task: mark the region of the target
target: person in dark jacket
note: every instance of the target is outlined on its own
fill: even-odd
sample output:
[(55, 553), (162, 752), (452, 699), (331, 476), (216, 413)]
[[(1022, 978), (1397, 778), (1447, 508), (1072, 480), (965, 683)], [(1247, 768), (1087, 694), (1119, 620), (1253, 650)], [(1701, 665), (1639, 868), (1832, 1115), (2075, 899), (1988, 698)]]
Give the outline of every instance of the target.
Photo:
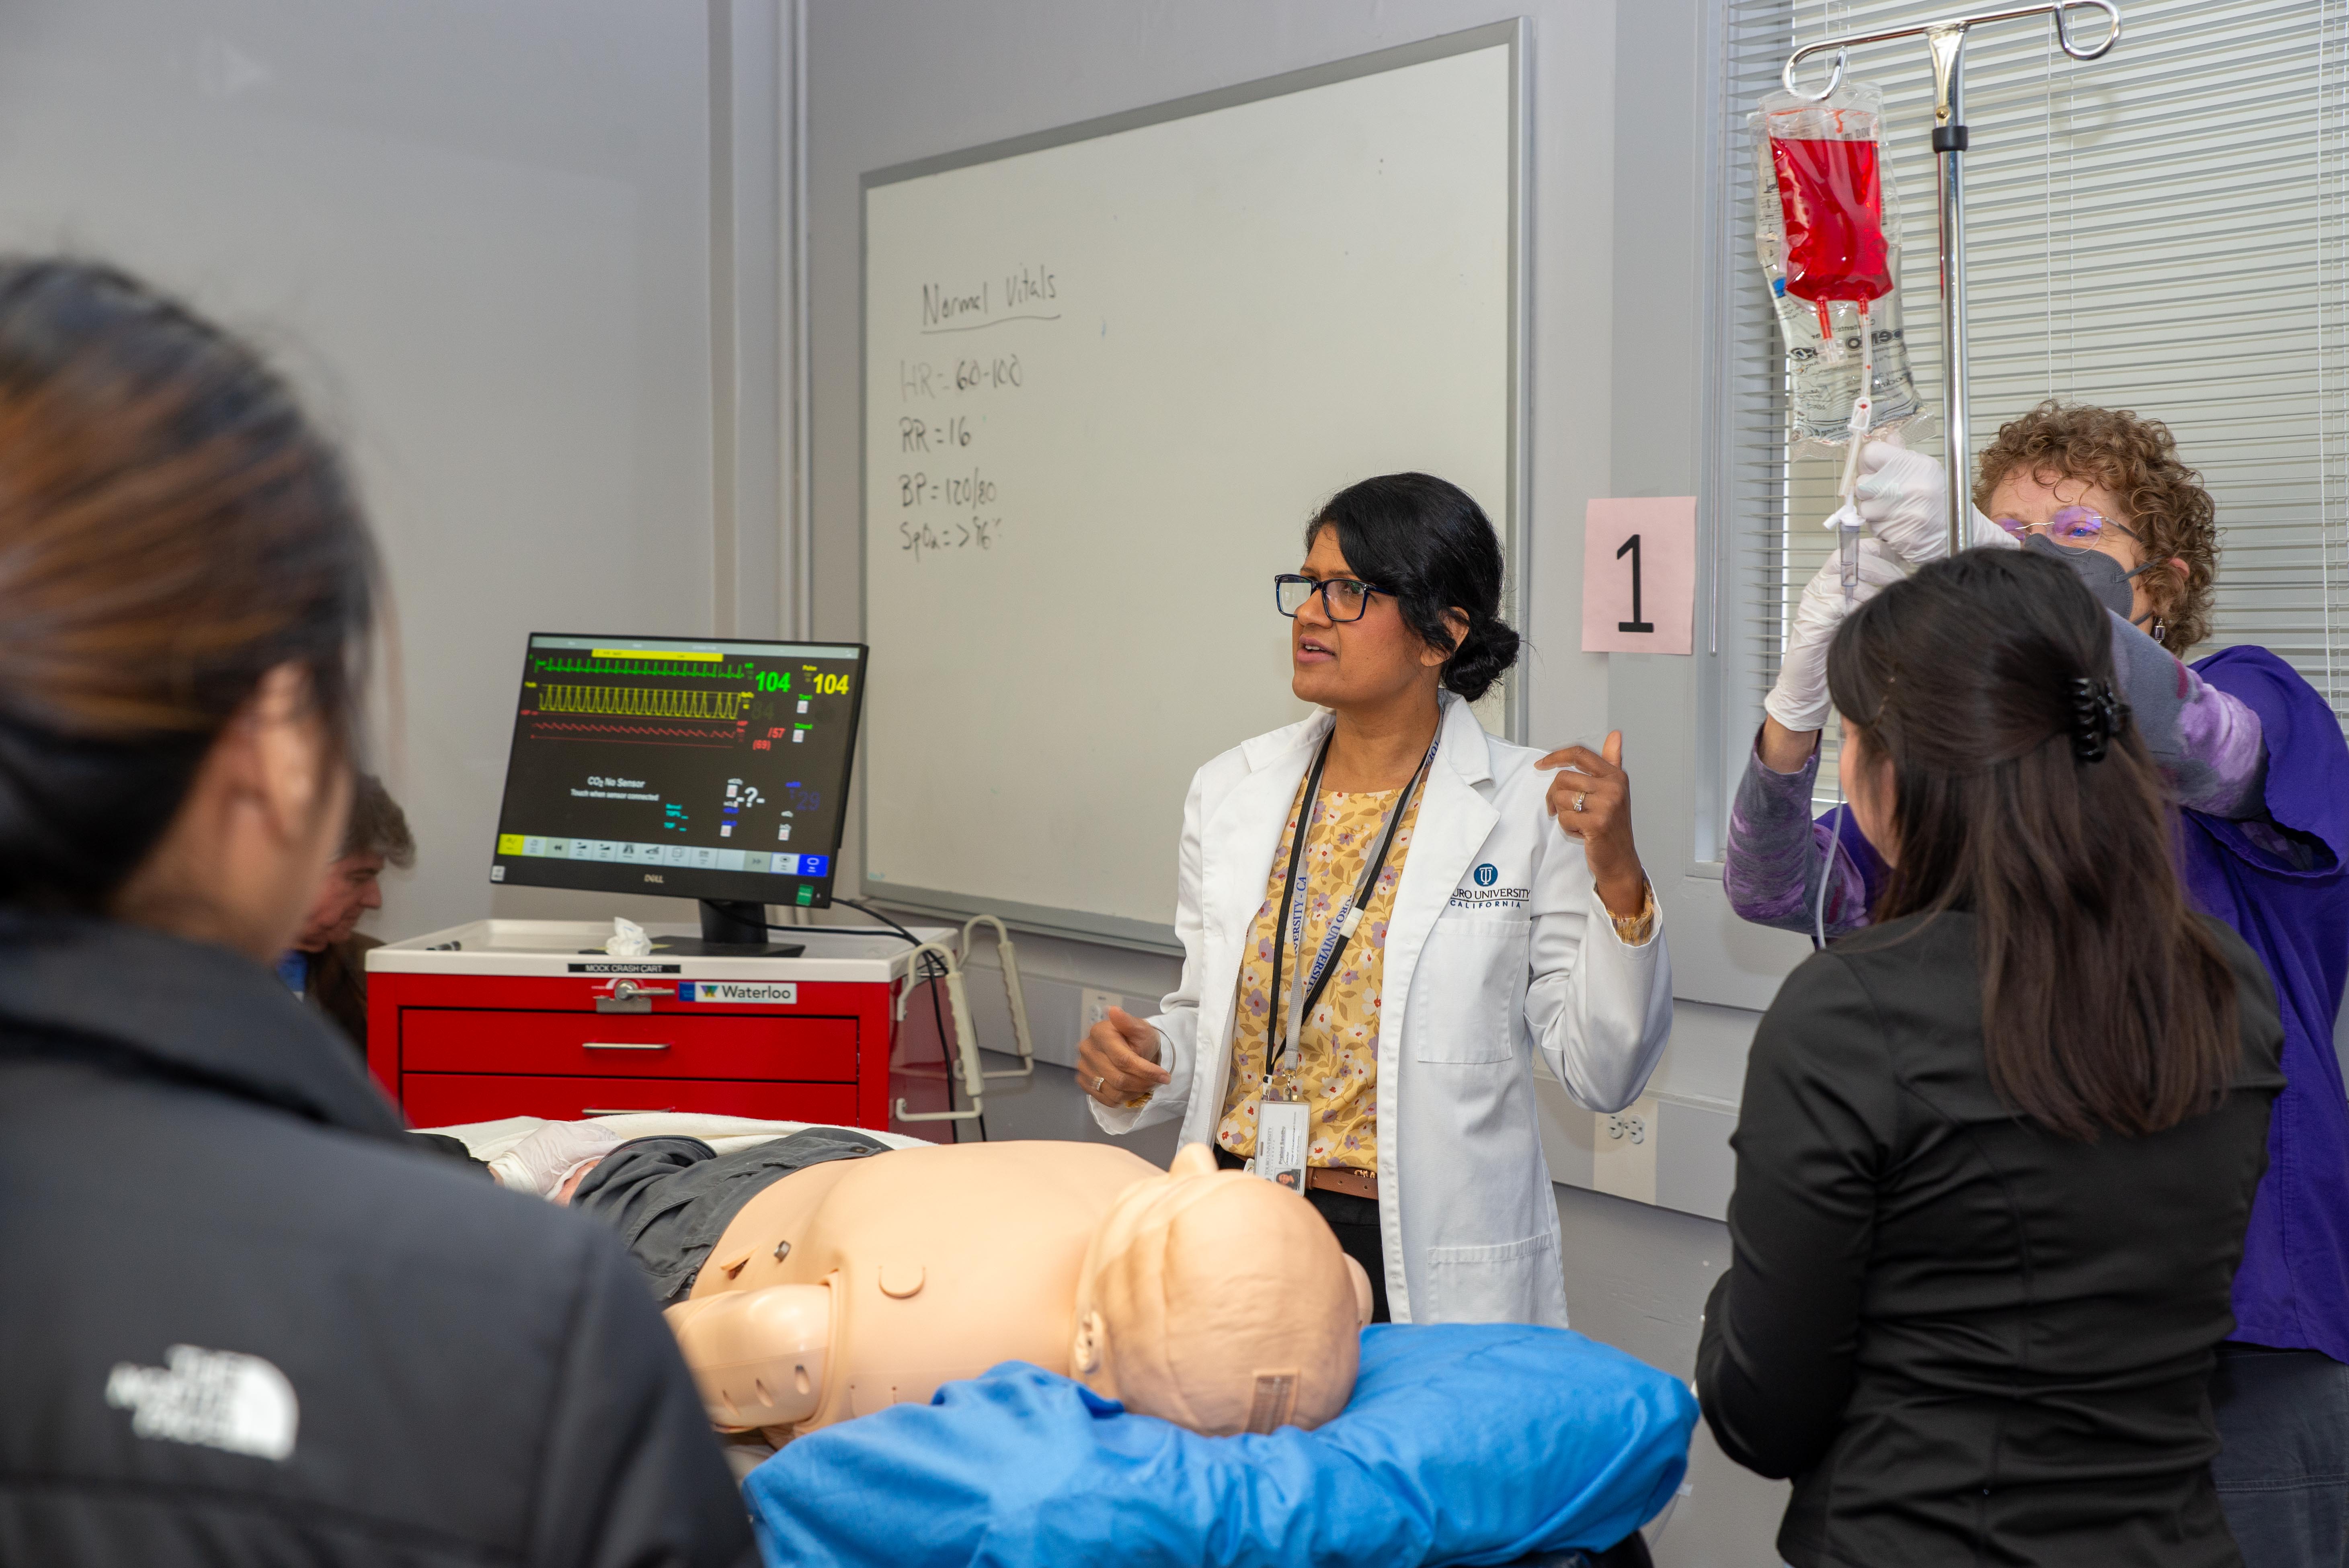
[(372, 544), (337, 460), (270, 370), (217, 329), (119, 273), (84, 263), (0, 261), (0, 1563), (60, 1567), (195, 1563), (664, 1568), (756, 1563), (749, 1524), (671, 1337), (622, 1247), (595, 1223), (417, 1150), (329, 1025), (272, 976), (343, 833), (374, 582)]
[(1792, 974), (1755, 1034), (1737, 1134), (1732, 1264), (1709, 1301), (1696, 1369), (1703, 1412), (1725, 1452), (1752, 1470), (1795, 1482), (1776, 1544), (1792, 1564), (2240, 1564), (2209, 1472), (2218, 1444), (2208, 1395), (2282, 1077), (2282, 1026), (2271, 982), (2240, 935), (2189, 908), (2167, 849), (2173, 826), (2152, 761), (2114, 691), (2110, 634), (2095, 599), (2064, 565), (2025, 553), (1973, 551), (1886, 589), (1847, 621), (1828, 656), (1829, 686), (1845, 724), (1845, 786), (1859, 825), (1891, 870), (1874, 924), (1835, 942)]
[(331, 1018), (365, 1062), (367, 1043), (366, 953), (381, 943), (356, 931), (360, 919), (383, 905), (378, 879), (388, 865), (406, 869), (415, 864), (415, 844), (403, 811), (377, 776), (362, 773), (354, 778), (351, 803), (342, 844), (299, 931), (276, 967), (280, 977), (292, 991)]

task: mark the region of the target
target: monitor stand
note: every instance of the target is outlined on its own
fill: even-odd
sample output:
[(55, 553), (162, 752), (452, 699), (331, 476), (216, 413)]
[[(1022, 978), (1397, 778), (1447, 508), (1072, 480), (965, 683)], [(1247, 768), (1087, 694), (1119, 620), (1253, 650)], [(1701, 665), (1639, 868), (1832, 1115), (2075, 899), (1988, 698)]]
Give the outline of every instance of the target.
[(699, 901), (701, 938), (657, 938), (657, 950), (681, 956), (730, 957), (796, 957), (804, 953), (804, 944), (770, 942), (765, 905), (760, 903), (706, 899)]
[[(770, 942), (763, 903), (737, 901), (699, 900), (702, 937), (693, 938), (665, 935), (653, 937), (653, 955), (670, 957), (745, 957), (793, 958), (804, 954), (804, 944)], [(581, 949), (584, 954), (601, 954), (603, 949)]]
[(764, 903), (706, 899), (699, 901), (701, 938), (655, 937), (655, 953), (667, 956), (792, 958), (804, 954), (804, 944), (770, 942)]

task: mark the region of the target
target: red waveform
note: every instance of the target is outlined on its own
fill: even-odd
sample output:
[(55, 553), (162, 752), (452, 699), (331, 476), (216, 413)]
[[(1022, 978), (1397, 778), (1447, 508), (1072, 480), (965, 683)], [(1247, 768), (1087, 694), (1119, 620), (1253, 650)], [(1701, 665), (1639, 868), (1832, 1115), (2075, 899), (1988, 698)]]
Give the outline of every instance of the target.
[(735, 738), (721, 730), (678, 728), (669, 727), (589, 724), (540, 719), (533, 723), (533, 732), (562, 731), (583, 735), (668, 737), (730, 748)]

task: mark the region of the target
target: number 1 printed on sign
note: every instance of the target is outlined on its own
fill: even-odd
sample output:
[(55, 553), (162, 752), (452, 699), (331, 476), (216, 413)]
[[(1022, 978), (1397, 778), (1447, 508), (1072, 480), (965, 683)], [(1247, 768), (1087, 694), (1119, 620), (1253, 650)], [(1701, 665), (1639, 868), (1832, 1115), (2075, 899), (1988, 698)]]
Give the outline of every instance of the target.
[(1648, 634), (1656, 631), (1654, 624), (1643, 619), (1641, 614), (1641, 580), (1640, 535), (1635, 532), (1614, 552), (1619, 562), (1627, 552), (1631, 555), (1631, 620), (1618, 623), (1618, 630), (1626, 633)]

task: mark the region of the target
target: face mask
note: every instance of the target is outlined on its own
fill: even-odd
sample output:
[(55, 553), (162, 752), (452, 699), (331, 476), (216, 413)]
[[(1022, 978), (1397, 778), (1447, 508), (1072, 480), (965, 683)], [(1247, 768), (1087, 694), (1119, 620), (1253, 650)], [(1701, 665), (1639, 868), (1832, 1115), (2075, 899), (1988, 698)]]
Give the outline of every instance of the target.
[(2100, 603), (2115, 614), (2136, 624), (2133, 616), (2134, 598), (2129, 582), (2150, 566), (2127, 571), (2115, 558), (2093, 548), (2063, 546), (2036, 531), (2024, 538), (2022, 548), (2062, 562), (2072, 569)]

